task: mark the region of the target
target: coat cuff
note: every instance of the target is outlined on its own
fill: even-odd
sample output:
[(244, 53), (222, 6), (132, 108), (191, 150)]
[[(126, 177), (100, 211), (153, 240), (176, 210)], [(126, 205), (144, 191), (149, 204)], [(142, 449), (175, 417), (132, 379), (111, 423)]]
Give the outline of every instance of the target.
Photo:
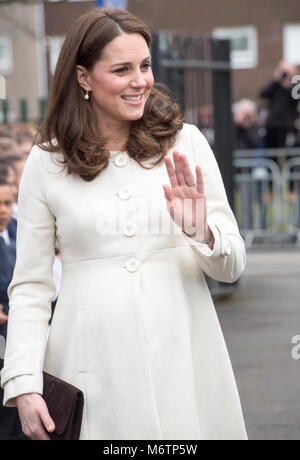
[(34, 393), (43, 394), (43, 374), (41, 373), (37, 375), (21, 375), (13, 378), (7, 381), (3, 386), (4, 392), (3, 401), (3, 405), (7, 407), (15, 407), (16, 403), (15, 398), (23, 394)]
[(196, 248), (199, 252), (208, 257), (215, 258), (219, 257), (221, 253), (221, 239), (220, 232), (215, 224), (208, 219), (207, 223), (214, 237), (214, 248), (211, 250), (207, 244), (204, 244), (198, 241), (194, 238), (189, 237), (188, 235), (183, 232), (184, 236), (188, 239), (189, 243)]

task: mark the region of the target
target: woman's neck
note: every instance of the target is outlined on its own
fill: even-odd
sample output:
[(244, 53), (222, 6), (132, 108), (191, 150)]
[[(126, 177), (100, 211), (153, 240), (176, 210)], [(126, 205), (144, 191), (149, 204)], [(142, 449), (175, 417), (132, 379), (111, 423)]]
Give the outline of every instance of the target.
[(106, 148), (111, 151), (116, 151), (124, 149), (127, 143), (129, 135), (130, 129), (130, 123), (106, 123), (102, 122), (100, 128), (101, 136), (106, 139)]

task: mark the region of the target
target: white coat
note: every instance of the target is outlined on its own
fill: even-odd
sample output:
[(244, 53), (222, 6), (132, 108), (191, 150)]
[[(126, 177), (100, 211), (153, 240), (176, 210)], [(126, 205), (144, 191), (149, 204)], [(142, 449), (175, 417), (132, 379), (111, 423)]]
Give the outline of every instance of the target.
[[(245, 248), (232, 212), (228, 204), (220, 173), (214, 156), (206, 140), (195, 126), (186, 124), (177, 137), (176, 145), (167, 153), (172, 158), (173, 149), (186, 155), (194, 173), (196, 163), (202, 167), (207, 198), (208, 222), (215, 238), (214, 251), (186, 235), (175, 224), (167, 231), (156, 225), (159, 212), (162, 225), (173, 222), (167, 210), (162, 183), (170, 184), (165, 164), (145, 170), (125, 152), (111, 152), (110, 164), (95, 180), (88, 182), (73, 174), (68, 176), (48, 153), (34, 146), (26, 163), (20, 186), (17, 243), (17, 260), (13, 278), (9, 287), (10, 309), (5, 364), (1, 374), (5, 405), (14, 405), (16, 396), (30, 392), (42, 393), (42, 365), (45, 347), (44, 369), (82, 389), (85, 399), (81, 439), (124, 440), (247, 439), (239, 397), (230, 361), (214, 306), (203, 273), (217, 280), (230, 283), (236, 281), (245, 267)], [(47, 332), (51, 300), (55, 294), (52, 270), (56, 237), (62, 253), (62, 283), (47, 345)], [(148, 228), (150, 220), (155, 228)], [(55, 157), (61, 159), (59, 152)]]

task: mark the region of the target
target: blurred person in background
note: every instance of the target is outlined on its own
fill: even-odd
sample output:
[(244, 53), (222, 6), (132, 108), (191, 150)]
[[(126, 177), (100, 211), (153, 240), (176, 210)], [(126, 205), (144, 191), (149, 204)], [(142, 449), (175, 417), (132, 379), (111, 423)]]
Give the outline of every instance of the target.
[(1, 127), (0, 125), (0, 138), (13, 138), (13, 136), (8, 128), (2, 125)]
[(211, 147), (213, 146), (215, 141), (214, 126), (214, 117), (213, 106), (211, 105), (204, 105), (200, 107), (198, 115), (198, 124), (199, 128), (206, 138), (208, 142)]
[[(16, 243), (15, 234), (13, 236), (9, 230), (9, 225), (12, 219), (13, 195), (12, 187), (10, 185), (3, 176), (0, 176), (0, 276), (7, 280), (11, 280), (15, 263), (16, 255)], [(0, 327), (0, 334), (6, 338), (6, 323)], [(8, 304), (5, 304), (4, 312), (8, 315)]]
[(296, 130), (295, 124), (298, 114), (297, 107), (299, 101), (293, 98), (292, 93), (293, 84), (292, 79), (297, 73), (297, 68), (292, 64), (287, 61), (281, 60), (274, 72), (272, 81), (260, 91), (260, 97), (267, 100), (269, 112), (266, 122), (266, 148), (272, 148), (293, 147), (295, 144)]
[(22, 156), (26, 158), (28, 156), (31, 149), (33, 145), (34, 136), (30, 133), (26, 131), (22, 131), (15, 134), (15, 138), (19, 146), (20, 152)]
[(300, 116), (298, 119), (297, 117), (296, 124), (296, 134), (295, 147), (300, 147)]
[(17, 172), (11, 161), (11, 157), (0, 157), (0, 176), (4, 176), (13, 189), (13, 192), (14, 202), (17, 202), (18, 195), (17, 178)]
[[(0, 157), (0, 180), (4, 181), (10, 185), (12, 189), (13, 193), (13, 200), (15, 201), (17, 195), (16, 178), (16, 173), (12, 165), (9, 163), (8, 158), (4, 157)], [(8, 303), (8, 299), (7, 290), (9, 283), (9, 281), (0, 275), (0, 304)], [(8, 227), (11, 237), (16, 241), (16, 221), (13, 217)]]
[(256, 149), (260, 146), (261, 140), (259, 133), (259, 129), (257, 109), (255, 102), (251, 100), (247, 99), (243, 99), (233, 105), (234, 122), (235, 132), (234, 140), (235, 144), (235, 149)]
[(11, 186), (13, 194), (13, 210), (12, 219), (9, 225), (10, 229), (14, 234), (16, 240), (17, 222), (17, 213), (15, 209), (17, 205), (18, 196), (17, 173), (12, 161), (11, 161), (13, 157), (0, 157), (0, 176), (4, 178), (7, 183)]
[[(10, 228), (10, 224), (12, 219), (13, 199), (13, 191), (11, 186), (4, 177), (0, 175), (0, 287), (7, 286), (11, 281), (13, 274), (16, 258), (16, 244), (15, 235)], [(18, 414), (15, 408), (7, 408), (2, 406), (3, 396), (3, 390), (0, 388), (0, 440), (24, 439), (25, 437), (22, 430)], [(7, 326), (9, 311), (9, 304), (7, 299), (0, 293), (0, 335), (6, 338), (7, 332)], [(3, 366), (3, 360), (0, 358), (0, 370)]]
[(17, 142), (14, 138), (10, 137), (0, 137), (0, 157), (3, 156), (19, 155), (20, 153), (20, 149)]
[(25, 165), (26, 161), (26, 157), (24, 157), (18, 153), (7, 156), (1, 156), (1, 149), (0, 152), (0, 162), (2, 157), (2, 164), (4, 160), (10, 169), (12, 178), (12, 169), (14, 172), (14, 195), (13, 214), (13, 218), (17, 220), (18, 214), (18, 193), (21, 179), (22, 175)]

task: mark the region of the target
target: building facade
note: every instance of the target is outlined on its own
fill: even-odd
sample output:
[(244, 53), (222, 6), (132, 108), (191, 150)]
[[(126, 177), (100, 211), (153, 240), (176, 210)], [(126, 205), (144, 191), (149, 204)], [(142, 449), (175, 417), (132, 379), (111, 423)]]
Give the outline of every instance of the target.
[[(128, 10), (145, 20), (153, 30), (161, 30), (229, 38), (232, 44), (233, 96), (234, 101), (244, 98), (259, 99), (259, 91), (270, 79), (279, 60), (286, 58), (300, 66), (300, 15), (299, 0), (210, 0), (209, 4), (206, 0), (127, 0)], [(38, 98), (47, 97), (59, 51), (67, 30), (80, 15), (96, 6), (96, 1), (80, 1), (76, 0), (62, 1), (52, 0), (39, 5), (33, 3), (21, 4), (0, 5), (0, 73), (6, 77), (7, 94), (12, 112), (17, 112), (20, 97), (29, 100), (29, 117), (35, 117)]]
[(27, 102), (27, 115), (29, 119), (37, 119), (39, 110), (38, 100), (42, 98), (46, 98), (48, 93), (47, 66), (45, 55), (45, 49), (43, 5), (15, 3), (10, 4), (6, 3), (0, 4), (0, 75), (5, 79), (6, 85), (6, 96), (9, 103), (9, 121), (18, 121), (20, 116), (20, 101), (25, 98)]

